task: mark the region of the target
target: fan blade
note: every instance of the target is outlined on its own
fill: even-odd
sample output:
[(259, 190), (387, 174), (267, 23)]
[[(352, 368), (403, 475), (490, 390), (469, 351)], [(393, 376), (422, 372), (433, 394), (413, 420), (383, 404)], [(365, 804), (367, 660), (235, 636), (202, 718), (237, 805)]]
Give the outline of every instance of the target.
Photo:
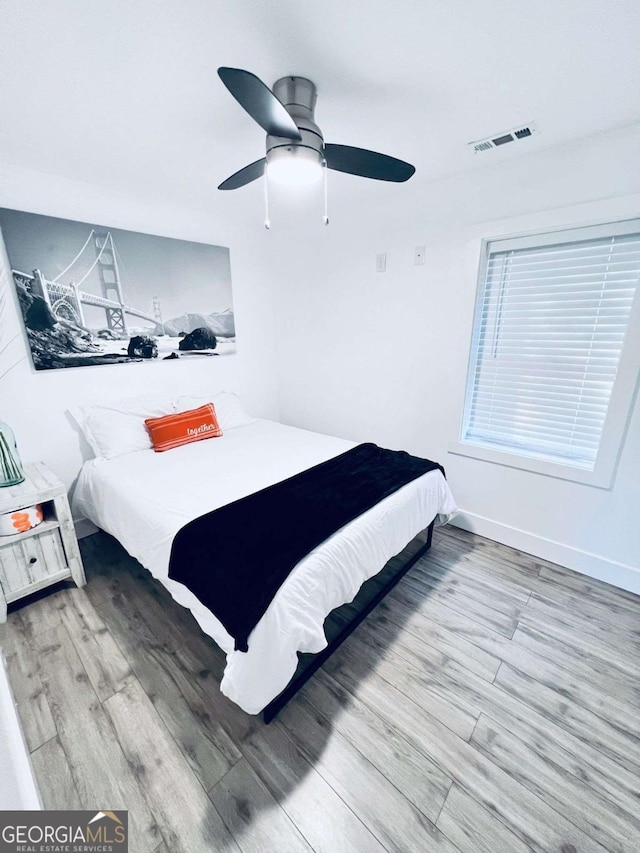
[(246, 166), (229, 177), (218, 186), (218, 190), (230, 190), (239, 188), (261, 177), (264, 173), (266, 158), (262, 158)]
[(301, 140), (301, 135), (295, 123), (285, 108), (267, 86), (255, 75), (245, 70), (226, 67), (219, 67), (218, 72), (219, 77), (233, 96), (253, 119), (269, 134), (296, 140)]
[(409, 179), (415, 172), (415, 167), (404, 161), (377, 152), (350, 146), (331, 144), (325, 144), (324, 149), (324, 154), (328, 167), (335, 170), (378, 180), (397, 182), (403, 182)]

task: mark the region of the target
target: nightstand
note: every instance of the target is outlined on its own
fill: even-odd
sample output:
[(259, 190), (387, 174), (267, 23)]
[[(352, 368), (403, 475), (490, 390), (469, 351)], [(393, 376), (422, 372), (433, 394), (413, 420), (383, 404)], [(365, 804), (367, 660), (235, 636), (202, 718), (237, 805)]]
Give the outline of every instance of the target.
[(78, 586), (83, 586), (86, 581), (71, 514), (65, 486), (42, 462), (25, 467), (25, 482), (0, 489), (0, 513), (7, 513), (40, 503), (43, 511), (43, 521), (35, 527), (24, 532), (0, 537), (0, 623), (6, 621), (8, 604), (52, 584), (71, 577)]

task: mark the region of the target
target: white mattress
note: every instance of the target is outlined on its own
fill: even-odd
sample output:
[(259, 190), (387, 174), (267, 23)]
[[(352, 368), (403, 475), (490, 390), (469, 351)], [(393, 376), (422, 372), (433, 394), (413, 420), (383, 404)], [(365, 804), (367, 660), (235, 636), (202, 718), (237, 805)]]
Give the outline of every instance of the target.
[(74, 496), (74, 514), (88, 518), (112, 535), (166, 587), (175, 600), (190, 610), (202, 628), (228, 654), (221, 691), (251, 715), (259, 713), (289, 682), (297, 666), (297, 651), (318, 652), (327, 645), (322, 626), (330, 610), (353, 599), (364, 581), (380, 571), (385, 564), (436, 517), (443, 524), (457, 509), (445, 479), (437, 469), (414, 480), (335, 533), (303, 559), (290, 574), (249, 638), (249, 652), (233, 651), (233, 640), (216, 617), (183, 585), (167, 578), (172, 539), (181, 527), (197, 517), (349, 450), (355, 443), (259, 419), (251, 424), (228, 431), (220, 438), (192, 443), (160, 454), (147, 449), (108, 460), (94, 459), (84, 464)]

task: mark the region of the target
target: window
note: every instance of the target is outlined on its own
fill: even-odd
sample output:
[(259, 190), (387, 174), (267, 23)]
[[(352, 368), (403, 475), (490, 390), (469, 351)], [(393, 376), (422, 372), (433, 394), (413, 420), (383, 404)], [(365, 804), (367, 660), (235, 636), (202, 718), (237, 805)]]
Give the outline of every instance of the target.
[[(577, 480), (608, 486), (631, 404), (638, 368), (638, 301), (636, 297), (640, 274), (640, 220), (484, 243), (461, 435), (461, 445), (471, 445), (532, 460), (518, 466), (555, 474)], [(536, 465), (533, 460), (551, 463), (551, 467)], [(563, 474), (552, 468), (565, 465)], [(617, 435), (617, 447), (611, 446)]]

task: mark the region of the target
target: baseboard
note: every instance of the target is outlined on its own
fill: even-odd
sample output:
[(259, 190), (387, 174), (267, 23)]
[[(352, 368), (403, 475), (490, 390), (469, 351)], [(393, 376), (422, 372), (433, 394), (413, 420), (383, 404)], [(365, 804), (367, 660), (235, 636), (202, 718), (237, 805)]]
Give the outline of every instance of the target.
[(460, 511), (451, 522), (453, 525), (570, 569), (640, 595), (640, 568), (625, 564), (533, 534), (470, 512)]
[(98, 528), (88, 519), (84, 518), (74, 519), (76, 535), (79, 540), (98, 532)]

